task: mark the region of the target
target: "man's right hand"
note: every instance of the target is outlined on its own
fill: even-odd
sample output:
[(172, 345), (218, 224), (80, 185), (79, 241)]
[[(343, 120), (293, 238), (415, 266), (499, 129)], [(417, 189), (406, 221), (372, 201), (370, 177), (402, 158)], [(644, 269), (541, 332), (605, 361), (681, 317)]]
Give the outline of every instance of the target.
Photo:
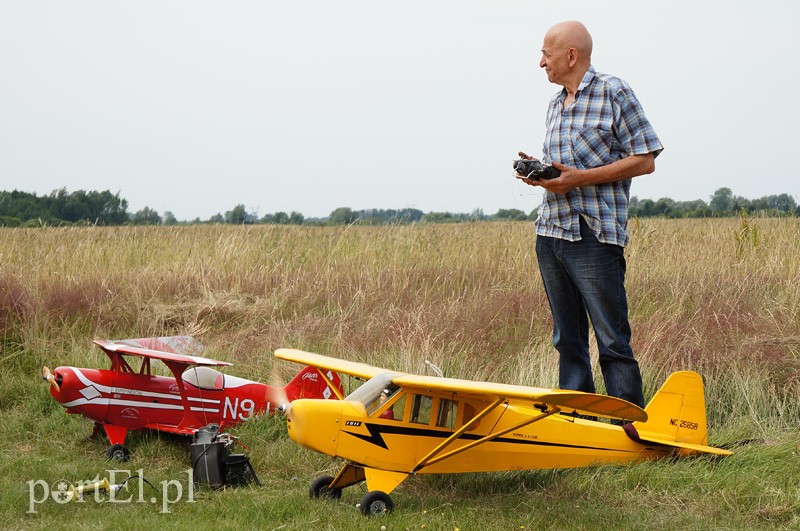
[[(528, 178), (524, 175), (516, 172), (514, 174), (515, 177), (525, 183), (531, 186), (540, 186), (540, 183), (536, 180)], [(520, 151), (518, 155), (520, 159), (529, 160), (539, 160), (530, 156), (525, 153)]]

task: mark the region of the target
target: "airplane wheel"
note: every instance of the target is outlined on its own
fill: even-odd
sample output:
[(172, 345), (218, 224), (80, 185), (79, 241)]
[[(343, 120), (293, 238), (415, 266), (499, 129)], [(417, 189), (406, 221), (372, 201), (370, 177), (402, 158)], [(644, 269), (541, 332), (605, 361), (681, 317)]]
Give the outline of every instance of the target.
[(119, 444), (114, 444), (109, 447), (106, 453), (107, 457), (111, 460), (122, 461), (127, 461), (131, 452), (123, 445)]
[(381, 491), (370, 491), (362, 497), (360, 504), (360, 509), (363, 515), (368, 516), (382, 516), (389, 513), (393, 510), (393, 503), (389, 495)]
[(311, 498), (336, 499), (341, 498), (342, 492), (342, 488), (329, 488), (330, 483), (335, 479), (331, 476), (320, 476), (311, 482), (309, 490), (309, 494)]

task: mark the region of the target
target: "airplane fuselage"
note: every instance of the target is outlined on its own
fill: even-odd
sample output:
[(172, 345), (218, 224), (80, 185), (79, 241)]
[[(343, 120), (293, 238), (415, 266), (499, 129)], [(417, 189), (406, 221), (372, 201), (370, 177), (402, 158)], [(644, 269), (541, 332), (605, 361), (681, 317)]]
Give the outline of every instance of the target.
[[(185, 418), (185, 412), (180, 391), (174, 377), (119, 372), (110, 370), (69, 367), (58, 367), (54, 373), (60, 384), (60, 389), (50, 388), (52, 397), (66, 408), (68, 413), (80, 414), (100, 424), (109, 424), (129, 429), (157, 428), (177, 428)], [(279, 396), (270, 397), (268, 385), (218, 373), (219, 381), (211, 381), (206, 389), (183, 380), (191, 413), (196, 422), (188, 426), (187, 433), (210, 423), (230, 425), (246, 421), (254, 415), (281, 405)]]
[[(642, 444), (629, 438), (620, 426), (556, 414), (525, 424), (542, 413), (536, 409), (503, 404), (493, 408), (473, 426), (458, 435), (453, 435), (464, 426), (463, 411), (481, 411), (490, 404), (480, 399), (456, 398), (450, 395), (446, 406), (454, 411), (443, 416), (434, 414), (414, 420), (412, 401), (407, 401), (407, 406), (397, 413), (396, 420), (368, 414), (362, 403), (345, 401), (324, 403), (317, 400), (299, 400), (292, 403), (288, 433), (295, 442), (318, 452), (340, 457), (370, 468), (407, 473), (454, 473), (579, 467), (603, 463), (621, 464), (669, 455), (674, 449), (654, 444)], [(433, 411), (444, 411), (437, 404), (438, 397), (433, 397)], [(493, 435), (506, 430), (501, 436)]]

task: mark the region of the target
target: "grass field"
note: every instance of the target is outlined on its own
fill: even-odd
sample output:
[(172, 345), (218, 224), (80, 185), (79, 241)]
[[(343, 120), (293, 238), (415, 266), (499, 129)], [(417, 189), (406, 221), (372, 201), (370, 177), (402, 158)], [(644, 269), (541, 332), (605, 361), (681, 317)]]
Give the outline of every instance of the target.
[(647, 400), (672, 370), (696, 370), (705, 377), (711, 445), (736, 445), (733, 456), (722, 459), (700, 458), (645, 463), (634, 466), (411, 478), (392, 494), (397, 510), (381, 520), (367, 520), (354, 508), (363, 491), (347, 489), (340, 502), (326, 503), (308, 499), (308, 482), (317, 475), (335, 471), (339, 463), (293, 445), (280, 418), (258, 418), (233, 431), (246, 445), (264, 486), (222, 491), (198, 490), (165, 507), (163, 494), (147, 486), (131, 489), (133, 502), (38, 503), (31, 509), (32, 482), (78, 481), (106, 475), (111, 468), (139, 471), (156, 487), (180, 480), (187, 489), (188, 440), (156, 433), (130, 433), (131, 460), (121, 466), (104, 460), (106, 441), (87, 441), (92, 423), (69, 415), (51, 399), (39, 374), (42, 365), (107, 366), (107, 360), (91, 339), (189, 334), (208, 345), (207, 356), (236, 363), (227, 373), (267, 382), (276, 372), (286, 381), (297, 368), (272, 359), (275, 348), (292, 347), (422, 374), (429, 358), (451, 376), (548, 387), (557, 385), (557, 358), (550, 343), (551, 321), (535, 261), (531, 223), (495, 223), (377, 227), (210, 226), (163, 227), (0, 229), (0, 420), (0, 528), (139, 528), (390, 529), (653, 529), (800, 528), (800, 219), (644, 220), (631, 222), (632, 241), (628, 249), (628, 284), (634, 349), (642, 367)]

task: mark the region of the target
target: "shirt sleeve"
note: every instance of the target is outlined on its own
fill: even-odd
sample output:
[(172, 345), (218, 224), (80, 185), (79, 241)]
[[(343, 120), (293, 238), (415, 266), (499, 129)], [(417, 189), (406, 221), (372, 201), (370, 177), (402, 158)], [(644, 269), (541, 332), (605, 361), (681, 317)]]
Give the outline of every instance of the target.
[(652, 153), (655, 158), (664, 150), (663, 146), (646, 116), (640, 103), (629, 86), (623, 86), (616, 92), (614, 124), (616, 135), (623, 150), (630, 155), (640, 155)]

